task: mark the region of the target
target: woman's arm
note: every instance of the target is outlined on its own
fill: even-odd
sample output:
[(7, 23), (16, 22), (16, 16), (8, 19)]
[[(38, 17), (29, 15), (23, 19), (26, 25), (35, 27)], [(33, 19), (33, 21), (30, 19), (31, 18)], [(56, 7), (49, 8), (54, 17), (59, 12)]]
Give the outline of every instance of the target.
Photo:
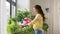
[(39, 18), (39, 14), (37, 14), (34, 19), (35, 20), (33, 20), (28, 24), (30, 25), (35, 24), (33, 23), (37, 23), (36, 22)]

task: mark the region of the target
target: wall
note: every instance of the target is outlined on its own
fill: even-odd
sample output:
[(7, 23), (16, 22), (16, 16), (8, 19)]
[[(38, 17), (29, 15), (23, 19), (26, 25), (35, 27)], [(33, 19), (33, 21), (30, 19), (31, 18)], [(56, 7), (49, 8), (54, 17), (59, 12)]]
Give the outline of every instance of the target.
[(30, 7), (29, 8), (30, 4), (30, 0), (17, 0), (17, 7), (18, 9), (25, 8), (29, 9)]
[(55, 0), (54, 3), (54, 23), (53, 26), (54, 24), (53, 29), (53, 34), (60, 34), (60, 0)]
[(58, 7), (57, 5), (58, 9), (57, 7), (58, 11), (58, 26), (59, 24), (58, 29), (58, 33), (60, 34), (60, 0), (57, 1)]

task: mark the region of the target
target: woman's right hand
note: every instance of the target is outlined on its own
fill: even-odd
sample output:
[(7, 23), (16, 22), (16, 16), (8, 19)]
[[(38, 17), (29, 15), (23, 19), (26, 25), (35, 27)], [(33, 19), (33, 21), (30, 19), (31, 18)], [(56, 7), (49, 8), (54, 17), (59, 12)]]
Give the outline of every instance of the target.
[(28, 20), (30, 22), (33, 20), (29, 18), (24, 18), (24, 20)]
[(33, 20), (29, 18), (28, 19), (30, 23), (31, 21)]

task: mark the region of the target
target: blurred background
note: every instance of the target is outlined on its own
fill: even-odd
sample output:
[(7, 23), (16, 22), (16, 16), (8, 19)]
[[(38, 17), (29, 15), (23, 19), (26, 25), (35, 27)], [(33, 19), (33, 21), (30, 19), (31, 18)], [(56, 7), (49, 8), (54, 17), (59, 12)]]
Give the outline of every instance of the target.
[[(32, 12), (32, 14), (34, 17), (33, 6), (37, 5), (41, 5), (45, 15), (46, 19), (46, 21), (45, 21), (49, 26), (47, 34), (60, 34), (60, 0), (0, 0), (0, 34), (7, 34), (6, 28), (8, 21), (9, 18), (16, 16), (17, 12), (17, 10), (23, 9), (27, 9), (28, 11)], [(44, 33), (44, 32), (43, 31), (43, 33)]]

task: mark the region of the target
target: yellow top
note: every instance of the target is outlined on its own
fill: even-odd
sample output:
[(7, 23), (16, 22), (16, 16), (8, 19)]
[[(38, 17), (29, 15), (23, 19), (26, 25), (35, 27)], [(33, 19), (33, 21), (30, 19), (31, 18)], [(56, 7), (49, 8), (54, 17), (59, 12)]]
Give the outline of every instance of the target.
[(37, 30), (42, 30), (43, 22), (43, 17), (39, 14), (37, 14), (33, 21), (32, 20), (30, 24), (29, 22), (29, 25), (33, 25), (33, 29), (35, 30), (39, 29)]

